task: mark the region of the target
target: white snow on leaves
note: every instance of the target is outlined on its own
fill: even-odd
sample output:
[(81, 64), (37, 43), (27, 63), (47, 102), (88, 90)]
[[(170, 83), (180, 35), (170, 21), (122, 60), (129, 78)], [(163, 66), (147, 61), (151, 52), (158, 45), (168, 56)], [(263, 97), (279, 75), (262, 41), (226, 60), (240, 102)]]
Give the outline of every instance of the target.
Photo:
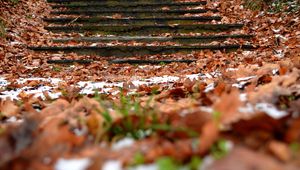
[(54, 166), (54, 169), (57, 170), (87, 170), (87, 169), (91, 164), (92, 163), (90, 159), (86, 158), (76, 159), (66, 159), (62, 158), (58, 160)]

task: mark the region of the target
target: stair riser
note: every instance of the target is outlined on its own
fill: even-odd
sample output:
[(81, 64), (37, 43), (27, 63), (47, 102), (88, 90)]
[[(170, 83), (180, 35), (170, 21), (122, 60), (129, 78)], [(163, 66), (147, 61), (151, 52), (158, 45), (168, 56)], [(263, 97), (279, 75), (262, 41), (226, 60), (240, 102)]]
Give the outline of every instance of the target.
[[(127, 59), (123, 60), (122, 59), (120, 60), (110, 60), (109, 63), (112, 64), (168, 64), (173, 62), (182, 63), (187, 63), (187, 64), (197, 61), (195, 60), (125, 60)], [(92, 60), (47, 60), (47, 63), (50, 64), (61, 64), (66, 65), (75, 64), (90, 64), (94, 61)]]
[(178, 16), (190, 13), (191, 14), (196, 14), (205, 13), (210, 11), (215, 12), (219, 12), (216, 10), (201, 9), (193, 10), (151, 10), (147, 9), (149, 10), (74, 10), (56, 11), (52, 11), (51, 14), (56, 15), (75, 15), (94, 16), (109, 16), (116, 14), (120, 14), (121, 16), (132, 17), (160, 17), (164, 16), (165, 17), (174, 16)]
[(133, 41), (146, 43), (159, 42), (172, 42), (182, 44), (183, 44), (206, 43), (214, 41), (223, 41), (230, 38), (233, 39), (249, 39), (253, 37), (254, 36), (248, 35), (230, 35), (226, 36), (214, 36), (192, 37), (180, 37), (174, 38), (170, 37), (154, 38), (156, 37), (150, 38), (144, 38), (142, 37), (138, 38), (130, 37), (132, 38), (126, 37), (119, 37), (111, 38), (113, 37), (103, 38), (99, 38), (87, 37), (75, 39), (54, 39), (53, 42), (58, 43), (76, 42), (78, 43), (82, 42), (99, 43), (106, 43), (114, 41), (123, 42), (128, 42)]
[(38, 51), (57, 52), (62, 51), (66, 53), (70, 53), (72, 52), (77, 53), (83, 55), (95, 55), (103, 57), (130, 57), (150, 55), (163, 54), (183, 53), (185, 54), (197, 51), (206, 50), (204, 49), (213, 50), (223, 50), (227, 51), (227, 52), (236, 50), (241, 48), (250, 50), (255, 48), (252, 46), (242, 46), (242, 47), (238, 45), (230, 45), (226, 46), (208, 46), (186, 47), (180, 47), (172, 46), (168, 47), (160, 46), (148, 46), (144, 47), (136, 46), (137, 47), (132, 46), (126, 47), (127, 46), (115, 47), (39, 47), (29, 48), (36, 51)]
[[(94, 2), (98, 3), (99, 2), (103, 2), (113, 4), (119, 3), (119, 1), (117, 0), (87, 0), (89, 1), (85, 0), (47, 0), (47, 2), (52, 3), (66, 4), (73, 3), (84, 3), (88, 2), (89, 3)], [(160, 3), (163, 1), (161, 0), (122, 0), (122, 3), (129, 3), (127, 4), (134, 3)], [(163, 3), (170, 3), (174, 2), (174, 0), (164, 0)]]
[(218, 21), (221, 20), (221, 17), (199, 17), (179, 18), (174, 17), (170, 18), (156, 18), (128, 19), (120, 19), (100, 18), (77, 18), (79, 19), (73, 18), (54, 18), (44, 19), (45, 22), (64, 25), (63, 24), (75, 23), (78, 24), (89, 24), (93, 23), (102, 24), (137, 24), (144, 25), (163, 24), (167, 25), (172, 24), (191, 24), (197, 22), (206, 22), (214, 20)]
[(50, 6), (54, 9), (64, 8), (67, 9), (102, 9), (106, 10), (110, 8), (113, 9), (150, 9), (160, 9), (164, 7), (168, 7), (170, 9), (180, 9), (197, 7), (206, 4), (206, 2), (198, 2), (178, 3), (148, 3), (122, 3), (98, 2), (81, 2), (77, 3), (64, 4), (54, 5)]
[(209, 24), (203, 24), (201, 25), (182, 25), (176, 26), (162, 25), (164, 26), (157, 25), (131, 26), (126, 26), (122, 25), (118, 26), (108, 25), (92, 26), (61, 26), (45, 27), (45, 30), (46, 29), (53, 32), (84, 32), (88, 31), (93, 33), (97, 33), (105, 35), (147, 35), (151, 34), (174, 33), (193, 33), (214, 32), (227, 31), (235, 29), (242, 28), (243, 25), (237, 24), (233, 24), (227, 25), (223, 24), (219, 25)]

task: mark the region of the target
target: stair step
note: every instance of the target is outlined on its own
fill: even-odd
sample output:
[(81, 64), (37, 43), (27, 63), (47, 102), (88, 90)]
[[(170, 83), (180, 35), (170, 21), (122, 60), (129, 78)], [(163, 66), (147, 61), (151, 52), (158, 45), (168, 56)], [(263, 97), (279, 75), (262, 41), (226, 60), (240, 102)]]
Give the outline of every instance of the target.
[(190, 13), (191, 14), (196, 14), (209, 12), (218, 12), (218, 10), (214, 9), (193, 9), (189, 10), (181, 9), (168, 10), (156, 9), (133, 9), (135, 10), (125, 9), (118, 10), (112, 9), (101, 10), (95, 9), (80, 9), (76, 10), (63, 10), (51, 11), (50, 14), (57, 15), (84, 15), (88, 16), (99, 15), (104, 15), (121, 14), (125, 16), (174, 16), (181, 15)]
[[(120, 1), (118, 0), (87, 0), (89, 1), (85, 0), (47, 0), (48, 3), (85, 3), (89, 2), (87, 3), (94, 2), (105, 2), (114, 4), (115, 3), (120, 3)], [(127, 2), (128, 3), (133, 3), (137, 2), (142, 3), (152, 2), (161, 3), (161, 0), (122, 0), (123, 3)], [(164, 0), (164, 3), (169, 2), (174, 2), (174, 0)]]
[(196, 60), (132, 60), (128, 59), (130, 60), (122, 59), (119, 59), (115, 60), (110, 60), (109, 63), (114, 64), (167, 64), (175, 62), (180, 63), (189, 63), (187, 64), (198, 61)]
[(43, 20), (48, 23), (65, 24), (73, 23), (80, 24), (94, 23), (101, 24), (141, 24), (145, 25), (154, 24), (172, 24), (177, 23), (184, 24), (188, 24), (196, 22), (210, 21), (214, 20), (218, 21), (222, 20), (220, 16), (197, 16), (193, 17), (162, 17), (134, 18), (112, 18), (96, 17), (82, 18), (72, 17), (52, 18), (44, 18)]
[(57, 4), (50, 6), (54, 9), (61, 8), (76, 9), (78, 8), (83, 9), (87, 8), (92, 9), (105, 9), (109, 8), (118, 9), (125, 9), (134, 8), (143, 9), (141, 8), (147, 9), (152, 8), (150, 9), (156, 8), (160, 8), (165, 7), (174, 8), (193, 7), (201, 6), (206, 4), (206, 1), (194, 2), (158, 2), (160, 3), (154, 2), (135, 2), (131, 3), (125, 2), (119, 2), (115, 3), (99, 1), (94, 2), (92, 1), (88, 1), (88, 2), (61, 4)]
[(230, 38), (236, 38), (234, 39), (240, 38), (245, 39), (249, 39), (253, 37), (253, 35), (235, 34), (233, 35), (217, 35), (197, 36), (181, 36), (165, 37), (145, 36), (121, 36), (93, 37), (89, 37), (73, 38), (69, 38), (53, 39), (53, 42), (57, 43), (78, 42), (94, 42), (92, 43), (99, 42), (108, 42), (112, 41), (125, 42), (133, 41), (142, 42), (174, 42), (182, 44), (197, 43), (201, 43), (214, 41), (219, 40), (224, 40)]
[(69, 53), (70, 52), (74, 52), (80, 54), (88, 54), (92, 55), (93, 54), (98, 55), (102, 57), (125, 57), (142, 56), (147, 55), (166, 54), (179, 53), (177, 52), (188, 53), (195, 51), (199, 51), (207, 49), (210, 50), (223, 50), (230, 51), (240, 49), (251, 50), (257, 47), (250, 45), (243, 45), (235, 44), (233, 45), (213, 45), (191, 46), (101, 46), (47, 46), (27, 47), (30, 49), (36, 51), (58, 52), (61, 51)]
[[(117, 59), (115, 60), (109, 60), (109, 63), (112, 64), (167, 64), (175, 62), (184, 63), (191, 63), (197, 61), (197, 60), (161, 60), (141, 60), (135, 59), (137, 60), (127, 59)], [(47, 60), (47, 63), (50, 64), (85, 64), (89, 64), (93, 62), (93, 60), (77, 60), (63, 59), (61, 60)]]
[(201, 24), (179, 25), (167, 25), (163, 24), (151, 25), (114, 25), (104, 24), (102, 25), (85, 25), (81, 26), (81, 25), (58, 26), (51, 26), (45, 27), (45, 29), (54, 32), (86, 32), (86, 31), (105, 34), (116, 35), (121, 35), (126, 34), (135, 35), (140, 34), (138, 35), (145, 34), (143, 35), (166, 33), (195, 33), (210, 32), (227, 31), (235, 29), (242, 28), (244, 24)]

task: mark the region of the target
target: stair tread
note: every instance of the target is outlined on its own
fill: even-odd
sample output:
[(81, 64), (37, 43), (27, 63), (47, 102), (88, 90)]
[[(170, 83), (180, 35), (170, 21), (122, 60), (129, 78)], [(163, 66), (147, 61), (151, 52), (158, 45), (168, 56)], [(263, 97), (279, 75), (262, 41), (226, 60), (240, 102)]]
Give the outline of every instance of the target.
[(198, 6), (207, 4), (207, 2), (206, 1), (194, 2), (153, 2), (135, 2), (129, 3), (123, 2), (113, 3), (105, 2), (93, 1), (89, 1), (87, 2), (79, 3), (57, 4), (50, 6), (53, 8), (69, 8), (88, 7), (129, 7), (148, 6)]

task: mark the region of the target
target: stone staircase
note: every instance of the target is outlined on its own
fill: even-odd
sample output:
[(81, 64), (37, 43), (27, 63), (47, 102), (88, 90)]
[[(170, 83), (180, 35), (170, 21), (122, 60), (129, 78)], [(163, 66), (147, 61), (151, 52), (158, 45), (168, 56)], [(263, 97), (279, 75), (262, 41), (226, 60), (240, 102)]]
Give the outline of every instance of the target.
[[(82, 36), (54, 38), (50, 41), (60, 45), (50, 46), (31, 46), (27, 48), (41, 52), (49, 52), (54, 54), (60, 52), (69, 53), (73, 52), (83, 55), (95, 55), (106, 59), (113, 63), (152, 64), (179, 62), (184, 62), (188, 63), (196, 61), (196, 58), (180, 59), (176, 59), (168, 58), (168, 55), (177, 53), (184, 54), (188, 54), (204, 50), (220, 50), (223, 52), (233, 51), (238, 49), (249, 50), (256, 48), (248, 41), (252, 39), (252, 35), (238, 34), (233, 34), (232, 31), (241, 29), (245, 26), (240, 23), (221, 23), (222, 17), (218, 15), (218, 10), (205, 7), (206, 1), (187, 2), (183, 1), (167, 0), (162, 1), (158, 0), (124, 0), (120, 1), (114, 0), (48, 0), (53, 10), (50, 17), (43, 19), (47, 23), (45, 29), (55, 33), (77, 33)], [(92, 60), (48, 60), (48, 63), (61, 64), (77, 63), (86, 64), (92, 62)], [(142, 56), (165, 55), (164, 59), (160, 60), (149, 60), (141, 59)], [(233, 42), (247, 42), (249, 43), (231, 43)], [(70, 41), (73, 45), (68, 45)]]

